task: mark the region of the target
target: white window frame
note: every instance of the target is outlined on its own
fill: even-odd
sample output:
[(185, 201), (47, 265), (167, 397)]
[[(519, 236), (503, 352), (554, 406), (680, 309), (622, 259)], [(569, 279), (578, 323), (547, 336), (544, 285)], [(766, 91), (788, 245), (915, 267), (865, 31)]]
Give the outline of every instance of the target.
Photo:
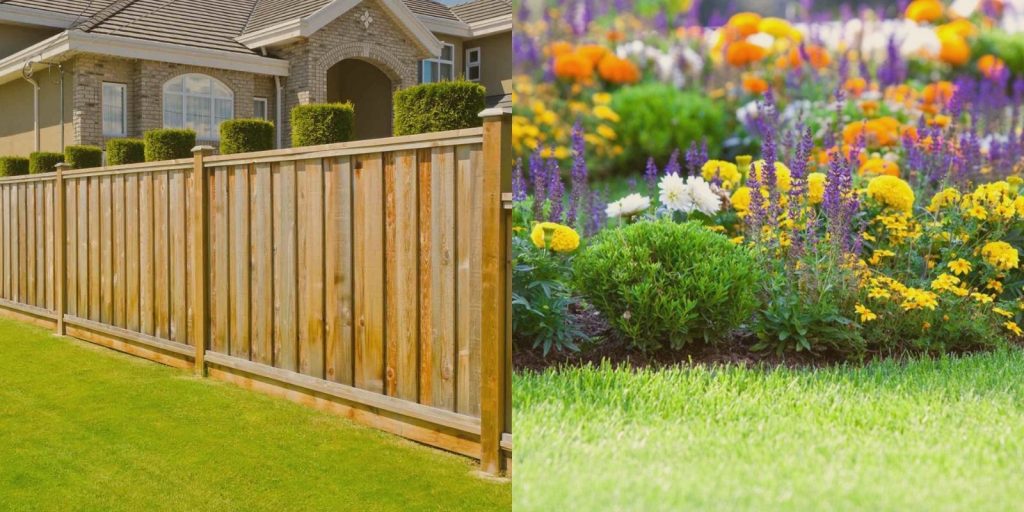
[[(466, 79), (475, 82), (480, 82), (482, 78), (482, 53), (480, 47), (476, 47), (472, 48), (465, 49), (465, 75)], [(471, 67), (477, 69), (477, 78), (473, 79), (470, 72)], [(470, 56), (474, 51), (476, 54), (476, 62), (471, 62)]]
[[(420, 75), (420, 83), (430, 83), (456, 79), (455, 78), (455, 45), (447, 42), (441, 41), (442, 45), (442, 54), (436, 58), (424, 59), (420, 61), (420, 67), (419, 71)], [(431, 64), (438, 64), (438, 77), (431, 82), (424, 81), (425, 75), (423, 72), (424, 66)], [(451, 70), (451, 76), (446, 78), (440, 77), (440, 73), (441, 65), (445, 64), (449, 65)], [(447, 60), (443, 59), (444, 51), (445, 48), (450, 48), (451, 59)]]
[[(210, 114), (210, 134), (197, 133), (197, 139), (204, 141), (219, 141), (219, 127), (216, 114), (217, 100), (228, 100), (231, 107), (229, 115), (224, 120), (233, 119), (235, 114), (235, 92), (223, 82), (211, 76), (199, 73), (188, 73), (176, 76), (164, 83), (161, 97), (163, 104), (162, 112), (164, 128), (185, 128), (189, 117), (188, 99), (197, 99), (209, 100)], [(181, 118), (181, 124), (169, 124), (167, 117), (166, 103), (169, 95), (181, 96), (182, 113)], [(189, 77), (199, 77), (211, 81), (209, 94), (190, 93), (185, 90), (185, 84)], [(180, 90), (169, 90), (169, 85), (176, 80), (182, 80), (182, 86)], [(227, 90), (229, 94), (225, 96), (217, 94), (216, 88), (218, 84)]]
[[(127, 84), (111, 82), (103, 82), (101, 88), (101, 103), (102, 129), (104, 137), (123, 137), (127, 135), (127, 112), (128, 108), (127, 95)], [(119, 132), (111, 131), (107, 126), (105, 113), (106, 103), (106, 91), (110, 86), (119, 90), (121, 97), (121, 124), (122, 130)]]
[(255, 118), (255, 105), (262, 102), (264, 115), (259, 119), (268, 120), (269, 118), (269, 103), (268, 98), (262, 97), (253, 97), (254, 113)]

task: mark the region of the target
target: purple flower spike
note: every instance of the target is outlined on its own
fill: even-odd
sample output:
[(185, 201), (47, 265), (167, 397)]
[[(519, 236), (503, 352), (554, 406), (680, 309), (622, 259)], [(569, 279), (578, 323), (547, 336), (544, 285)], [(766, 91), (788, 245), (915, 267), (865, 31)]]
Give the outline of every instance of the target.
[(564, 214), (564, 197), (565, 189), (561, 177), (561, 173), (557, 161), (553, 159), (548, 161), (548, 174), (550, 180), (548, 186), (549, 193), (550, 209), (548, 219), (549, 221), (559, 223), (563, 222)]
[(649, 157), (645, 171), (645, 179), (648, 189), (648, 193), (653, 194), (657, 188), (658, 174), (658, 170), (653, 157)]
[(522, 201), (527, 199), (527, 187), (524, 175), (523, 174), (523, 164), (521, 156), (515, 160), (513, 167), (512, 185), (513, 201)]
[(676, 148), (671, 155), (669, 161), (666, 165), (664, 172), (665, 175), (671, 175), (673, 174), (680, 175), (681, 167), (679, 160), (680, 151)]

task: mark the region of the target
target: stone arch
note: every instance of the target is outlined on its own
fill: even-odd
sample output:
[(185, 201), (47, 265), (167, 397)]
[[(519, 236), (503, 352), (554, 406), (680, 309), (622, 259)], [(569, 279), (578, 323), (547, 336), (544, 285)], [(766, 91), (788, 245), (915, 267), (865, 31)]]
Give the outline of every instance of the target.
[(336, 47), (319, 58), (313, 69), (313, 78), (312, 82), (315, 93), (311, 101), (318, 102), (326, 101), (327, 73), (332, 66), (346, 59), (358, 59), (372, 64), (379, 69), (391, 80), (393, 91), (415, 84), (407, 83), (407, 77), (402, 74), (403, 66), (400, 60), (393, 55), (372, 44), (365, 42), (352, 42)]

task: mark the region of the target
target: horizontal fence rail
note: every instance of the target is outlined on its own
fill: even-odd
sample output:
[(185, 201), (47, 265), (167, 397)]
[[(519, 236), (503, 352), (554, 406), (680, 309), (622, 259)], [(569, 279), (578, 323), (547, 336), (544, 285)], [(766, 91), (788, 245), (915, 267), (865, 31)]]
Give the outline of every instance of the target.
[(64, 334), (339, 413), (356, 420), (423, 442), (481, 459), (483, 470), (496, 473), (510, 463), (511, 446), (508, 314), (509, 217), (505, 208), (510, 178), (508, 147), (510, 133), (508, 113), (495, 112), (476, 129), (237, 155), (211, 156), (209, 149), (197, 148), (194, 159), (79, 170), (60, 169), (52, 174), (0, 179), (0, 307), (7, 315), (51, 327)]

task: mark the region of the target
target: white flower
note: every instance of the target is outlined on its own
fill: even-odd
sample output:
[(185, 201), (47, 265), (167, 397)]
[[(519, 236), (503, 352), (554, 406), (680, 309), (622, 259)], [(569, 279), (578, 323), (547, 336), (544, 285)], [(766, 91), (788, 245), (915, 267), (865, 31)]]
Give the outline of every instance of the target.
[(682, 178), (675, 174), (670, 174), (663, 177), (660, 181), (658, 186), (660, 191), (659, 199), (662, 205), (674, 211), (688, 212), (693, 210), (693, 204), (687, 186)]
[(609, 218), (624, 217), (632, 217), (646, 210), (650, 207), (650, 198), (634, 193), (608, 205), (606, 208), (606, 213)]
[(770, 34), (762, 32), (759, 32), (747, 37), (747, 42), (765, 49), (770, 50), (774, 44), (775, 38)]
[(687, 179), (687, 187), (690, 198), (691, 208), (699, 211), (709, 216), (715, 215), (721, 209), (721, 198), (712, 189), (709, 183), (699, 176), (692, 176)]

